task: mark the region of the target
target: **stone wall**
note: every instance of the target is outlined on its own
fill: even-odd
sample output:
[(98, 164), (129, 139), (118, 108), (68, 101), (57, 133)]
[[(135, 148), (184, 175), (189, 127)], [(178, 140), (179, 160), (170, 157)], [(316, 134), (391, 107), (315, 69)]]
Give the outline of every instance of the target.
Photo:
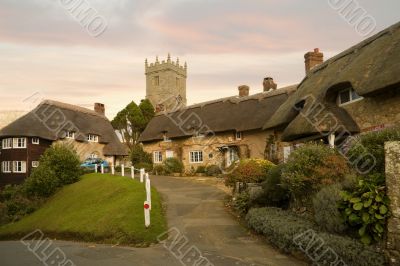
[(390, 259), (392, 265), (400, 265), (400, 142), (385, 142), (385, 158), (386, 180), (387, 194), (390, 200), (390, 206), (391, 216), (388, 222), (387, 247), (389, 251)]

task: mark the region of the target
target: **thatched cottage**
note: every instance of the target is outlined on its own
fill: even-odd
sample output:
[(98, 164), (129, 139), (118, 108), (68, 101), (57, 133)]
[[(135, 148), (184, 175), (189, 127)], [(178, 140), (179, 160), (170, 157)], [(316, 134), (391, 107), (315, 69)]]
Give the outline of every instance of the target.
[(114, 164), (123, 156), (127, 155), (126, 149), (117, 136), (110, 122), (105, 116), (105, 108), (103, 104), (96, 103), (93, 111), (85, 108), (55, 101), (46, 100), (41, 103), (33, 110), (0, 130), (0, 141), (1, 145), (0, 162), (1, 166), (0, 181), (0, 185), (20, 183), (31, 173), (32, 169), (38, 166), (38, 162), (40, 157), (47, 148), (53, 143), (61, 142), (72, 144), (76, 150), (82, 161), (90, 157), (97, 157), (105, 159)]

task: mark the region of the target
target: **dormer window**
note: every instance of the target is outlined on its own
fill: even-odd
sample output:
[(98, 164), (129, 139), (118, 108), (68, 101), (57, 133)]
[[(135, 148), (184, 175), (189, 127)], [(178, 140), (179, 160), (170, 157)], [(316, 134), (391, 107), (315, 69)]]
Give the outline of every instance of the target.
[(67, 131), (66, 134), (66, 138), (69, 139), (75, 139), (75, 132), (71, 131)]
[(350, 88), (343, 90), (339, 91), (338, 97), (337, 101), (339, 105), (341, 105), (357, 101), (363, 99), (363, 97), (359, 96), (356, 91), (352, 88)]
[(36, 137), (35, 137), (33, 138), (32, 139), (32, 144), (39, 145), (40, 143), (40, 139)]
[(235, 136), (236, 140), (242, 140), (242, 132), (236, 132)]
[(87, 141), (92, 142), (98, 142), (98, 138), (99, 139), (97, 135), (92, 134), (88, 134), (87, 137)]
[(163, 133), (163, 141), (166, 142), (171, 142), (171, 139), (169, 139), (166, 133)]

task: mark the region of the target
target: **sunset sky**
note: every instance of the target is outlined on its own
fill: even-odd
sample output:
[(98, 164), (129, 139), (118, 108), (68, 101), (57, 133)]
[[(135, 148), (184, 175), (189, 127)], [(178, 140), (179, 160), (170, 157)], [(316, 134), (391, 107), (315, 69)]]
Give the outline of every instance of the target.
[[(300, 82), (304, 75), (304, 53), (316, 47), (320, 48), (328, 58), (365, 39), (330, 6), (328, 0), (178, 0), (86, 0), (107, 21), (108, 27), (100, 37), (91, 37), (61, 3), (69, 0), (0, 0), (0, 92), (1, 96), (0, 111), (11, 110), (27, 110), (33, 106), (27, 98), (34, 95), (91, 108), (94, 102), (106, 103), (107, 115), (111, 120), (115, 114), (132, 100), (139, 102), (145, 95), (144, 61), (147, 57), (153, 63), (157, 54), (162, 59), (166, 59), (168, 53), (188, 63), (187, 95), (189, 104), (237, 94), (237, 86), (243, 84), (250, 85), (251, 93), (262, 92), (262, 78), (271, 75), (280, 87)], [(375, 33), (399, 21), (400, 0), (358, 0), (359, 4), (377, 21)]]

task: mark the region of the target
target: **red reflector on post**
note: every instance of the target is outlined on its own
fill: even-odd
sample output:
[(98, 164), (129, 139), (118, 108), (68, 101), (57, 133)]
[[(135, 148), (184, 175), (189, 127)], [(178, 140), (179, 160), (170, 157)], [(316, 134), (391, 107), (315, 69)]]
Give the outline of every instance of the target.
[(147, 209), (151, 208), (150, 207), (149, 204), (144, 204), (144, 208)]

